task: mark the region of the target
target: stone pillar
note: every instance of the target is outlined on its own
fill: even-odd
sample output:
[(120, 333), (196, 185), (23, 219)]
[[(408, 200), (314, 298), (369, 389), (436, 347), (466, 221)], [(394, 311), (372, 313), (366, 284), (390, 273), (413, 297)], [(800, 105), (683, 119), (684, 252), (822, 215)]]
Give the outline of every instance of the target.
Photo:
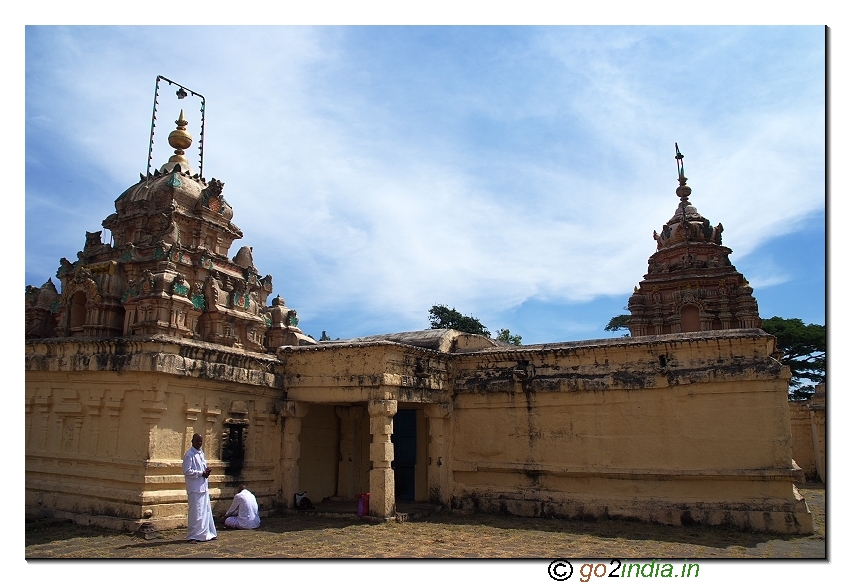
[(283, 505), (287, 508), (295, 508), (294, 496), (297, 492), (299, 484), (299, 473), (298, 460), (300, 456), (300, 439), (301, 421), (308, 411), (308, 404), (294, 401), (281, 401), (280, 414), (285, 419), (282, 434), (281, 459), (281, 489), (283, 500)]
[(270, 414), (263, 412), (255, 411), (254, 416), (254, 425), (255, 429), (252, 433), (252, 438), (250, 450), (246, 443), (245, 448), (246, 457), (250, 456), (251, 461), (265, 461), (262, 455), (265, 450), (262, 445), (265, 440), (265, 436), (268, 432), (267, 427), (270, 420)]
[[(123, 399), (120, 395), (120, 391), (111, 390), (108, 397), (104, 400), (108, 416), (108, 434), (106, 438), (107, 442), (104, 452), (108, 456), (115, 456), (118, 449), (118, 438), (120, 419), (123, 403)], [(181, 457), (186, 450), (180, 453)]]
[(141, 405), (139, 406), (140, 416), (145, 428), (144, 432), (146, 441), (144, 445), (145, 457), (146, 460), (152, 460), (164, 457), (157, 449), (157, 438), (156, 433), (158, 425), (163, 414), (167, 409), (166, 393), (163, 386), (165, 382), (151, 385), (151, 388), (143, 391), (143, 397)]
[(204, 414), (205, 420), (203, 436), (204, 440), (204, 444), (205, 456), (208, 462), (212, 459), (220, 458), (220, 444), (215, 429), (218, 419), (221, 414), (221, 407), (217, 398), (211, 397), (206, 397)]
[[(681, 316), (677, 314), (676, 315), (670, 316), (668, 320), (670, 327), (670, 333), (681, 333)], [(663, 326), (656, 323), (655, 332), (656, 335), (663, 334)]]
[(58, 449), (62, 451), (73, 452), (78, 452), (78, 441), (80, 437), (83, 417), (83, 405), (76, 390), (72, 389), (63, 389), (58, 391), (57, 397), (59, 397), (53, 408), (57, 430), (56, 437)]
[(370, 457), (372, 464), (369, 477), (370, 486), (369, 515), (381, 518), (388, 518), (395, 515), (394, 470), (390, 467), (394, 457), (394, 449), (391, 439), (393, 428), (392, 417), (397, 413), (397, 400), (377, 400), (368, 402), (368, 410), (370, 418), (370, 431), (372, 438), (370, 449)]
[(191, 441), (194, 433), (196, 433), (195, 426), (197, 419), (201, 412), (200, 405), (195, 403), (191, 404), (187, 403), (184, 410), (186, 428), (184, 434), (184, 441), (181, 455), (188, 451), (192, 444)]
[(32, 404), (35, 397), (26, 396), (25, 421), (25, 450), (27, 450), (30, 444), (30, 433), (32, 425), (32, 419), (33, 409)]
[(48, 449), (48, 426), (50, 411), (52, 404), (52, 394), (45, 395), (36, 395), (33, 400), (34, 410), (38, 417), (37, 431), (38, 433), (38, 440), (34, 441), (32, 449)]
[(428, 422), (428, 462), (427, 475), (429, 502), (433, 504), (439, 504), (446, 505), (450, 503), (451, 489), (449, 480), (450, 476), (450, 449), (449, 444), (451, 415), (453, 408), (451, 403), (437, 403), (424, 406), (424, 412)]
[(86, 411), (88, 418), (89, 431), (88, 432), (88, 444), (84, 449), (85, 453), (92, 455), (98, 455), (99, 452), (98, 447), (99, 435), (102, 421), (101, 412), (103, 390), (92, 389), (91, 394), (86, 402)]
[(334, 409), (341, 420), (339, 437), (340, 443), (340, 458), (338, 472), (337, 496), (347, 499), (352, 499), (359, 493), (361, 468), (360, 420), (363, 416), (364, 408), (357, 406), (338, 406)]

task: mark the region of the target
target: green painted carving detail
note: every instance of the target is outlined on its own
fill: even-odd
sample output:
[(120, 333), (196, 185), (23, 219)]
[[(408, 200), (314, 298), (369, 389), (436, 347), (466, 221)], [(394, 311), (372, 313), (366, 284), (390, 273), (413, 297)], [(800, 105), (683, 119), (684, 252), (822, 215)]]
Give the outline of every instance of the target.
[(182, 186), (182, 183), (179, 178), (177, 174), (178, 173), (172, 173), (169, 180), (168, 179), (167, 185), (172, 187), (175, 188)]
[(165, 259), (166, 255), (164, 249), (157, 247), (154, 252), (153, 257), (155, 259)]
[(205, 299), (203, 295), (193, 295), (191, 299), (193, 305), (195, 309), (202, 310), (206, 307)]
[(138, 295), (138, 291), (136, 289), (132, 288), (128, 288), (123, 294), (121, 298), (121, 302), (124, 303), (130, 299), (130, 298), (135, 297)]
[(173, 287), (173, 293), (181, 295), (186, 296), (189, 290), (189, 286), (184, 284), (185, 285), (177, 284), (175, 283)]
[(299, 322), (299, 320), (296, 315), (291, 318), (291, 325), (295, 327), (297, 327)]

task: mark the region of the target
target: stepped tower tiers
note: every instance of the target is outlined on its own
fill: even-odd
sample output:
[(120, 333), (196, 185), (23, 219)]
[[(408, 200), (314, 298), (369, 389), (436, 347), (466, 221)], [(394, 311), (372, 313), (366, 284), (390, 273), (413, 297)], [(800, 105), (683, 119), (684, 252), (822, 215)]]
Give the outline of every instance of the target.
[(236, 347), (253, 352), (274, 351), (278, 346), (316, 343), (297, 328), (297, 315), (278, 297), (272, 306), (265, 305), (272, 288), (272, 275), (261, 277), (253, 262), (251, 247), (242, 247), (231, 260), (227, 258), (232, 243), (244, 235), (232, 221), (233, 209), (222, 195), (224, 183), (214, 178), (208, 181), (193, 172), (183, 152), (193, 142), (181, 109), (176, 129), (169, 134), (168, 141), (175, 150), (168, 162), (125, 191), (115, 200), (115, 211), (101, 225), (112, 232), (113, 243), (102, 243), (101, 231), (86, 234), (86, 241), (75, 262), (62, 258), (56, 275), (61, 282), (62, 292), (58, 294), (51, 280), (40, 288), (27, 287), (27, 337), (105, 337), (162, 334)]
[(632, 336), (636, 336), (743, 328), (758, 328), (761, 324), (753, 291), (746, 279), (735, 269), (728, 257), (732, 250), (722, 245), (723, 224), (712, 226), (709, 220), (700, 215), (689, 201), (691, 190), (684, 175), (683, 156), (676, 144), (676, 155), (679, 185), (675, 192), (681, 200), (672, 218), (664, 225), (660, 234), (652, 232), (657, 244), (657, 251), (648, 259), (648, 271), (627, 303), (631, 314), (628, 325)]

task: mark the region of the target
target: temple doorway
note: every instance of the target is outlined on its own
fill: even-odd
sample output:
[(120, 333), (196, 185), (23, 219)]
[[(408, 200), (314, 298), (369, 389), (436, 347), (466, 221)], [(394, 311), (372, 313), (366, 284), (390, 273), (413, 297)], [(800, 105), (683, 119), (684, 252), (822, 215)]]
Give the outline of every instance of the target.
[(393, 427), (392, 442), (394, 446), (394, 454), (395, 458), (392, 464), (394, 470), (395, 494), (397, 500), (415, 500), (416, 494), (416, 477), (415, 472), (417, 448), (416, 430), (417, 420), (416, 410), (410, 409), (400, 409), (393, 418)]

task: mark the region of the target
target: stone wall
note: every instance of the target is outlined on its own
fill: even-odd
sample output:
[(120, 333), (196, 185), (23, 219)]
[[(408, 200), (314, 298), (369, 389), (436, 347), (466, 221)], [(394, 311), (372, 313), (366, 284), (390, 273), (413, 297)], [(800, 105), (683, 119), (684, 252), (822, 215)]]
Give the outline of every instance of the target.
[(458, 360), (454, 391), (452, 507), (534, 516), (613, 517), (634, 518), (668, 524), (725, 524), (743, 528), (792, 532), (811, 532), (811, 518), (792, 485), (787, 389), (788, 369), (771, 358), (773, 338), (757, 331), (685, 334), (569, 344), (558, 346), (483, 351)]
[(26, 343), (26, 507), (29, 514), (74, 518), (79, 522), (132, 531), (142, 521), (153, 521), (160, 529), (186, 525), (186, 493), (181, 461), (194, 433), (204, 435), (204, 452), (213, 471), (209, 484), (215, 511), (225, 511), (234, 495), (236, 482), (244, 482), (257, 496), (262, 511), (267, 513), (276, 506), (279, 483), (280, 431), (274, 405), (281, 395), (273, 358), (248, 356), (239, 351), (162, 337), (136, 340), (45, 340)]
[(791, 425), (792, 447), (793, 458), (805, 473), (807, 480), (826, 482), (826, 462), (825, 451), (826, 447), (825, 412), (826, 385), (822, 383), (815, 387), (815, 394), (805, 402), (789, 402)]
[(308, 413), (302, 421), (300, 438), (301, 452), (299, 460), (300, 492), (306, 491), (309, 498), (316, 503), (327, 497), (336, 496), (338, 478), (340, 450), (339, 443), (339, 420), (332, 405), (310, 405)]
[(807, 480), (817, 480), (817, 468), (815, 460), (810, 414), (807, 403), (790, 401), (788, 404), (791, 424), (792, 448), (792, 456), (799, 467), (804, 471)]
[(205, 436), (204, 449), (213, 472), (209, 482), (216, 513), (227, 508), (237, 483), (244, 482), (258, 497), (262, 513), (293, 504), (293, 493), (306, 491), (315, 504), (330, 495), (348, 499), (370, 490), (373, 514), (383, 518), (394, 515), (392, 418), (399, 410), (416, 410), (415, 499), (447, 504), (459, 511), (475, 510), (533, 516), (622, 517), (672, 524), (715, 524), (779, 532), (812, 532), (811, 515), (793, 486), (791, 426), (787, 397), (789, 370), (774, 359), (774, 338), (759, 330), (734, 330), (518, 347), (431, 338), (427, 347), (382, 340), (283, 348), (275, 356), (166, 337), (28, 340), (26, 346), (26, 512), (72, 518), (80, 522), (131, 530), (147, 520), (162, 528), (186, 525), (186, 497), (180, 461), (195, 431)]

